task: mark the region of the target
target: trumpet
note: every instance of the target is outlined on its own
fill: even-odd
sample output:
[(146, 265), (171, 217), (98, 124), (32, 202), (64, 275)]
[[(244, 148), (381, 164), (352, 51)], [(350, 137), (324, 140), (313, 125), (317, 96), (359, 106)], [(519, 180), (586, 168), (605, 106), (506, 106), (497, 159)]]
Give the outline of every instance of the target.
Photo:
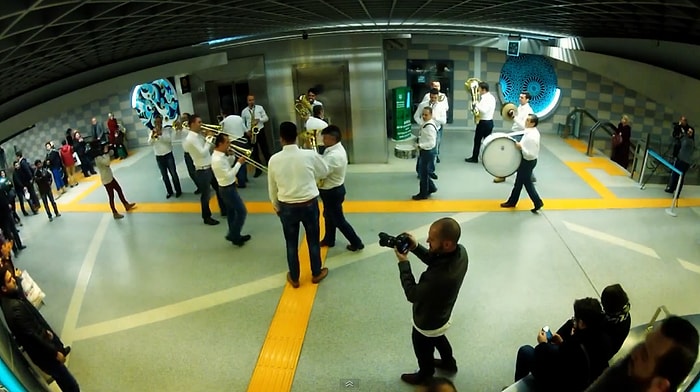
[(244, 156), (249, 164), (255, 168), (267, 173), (267, 167), (257, 162), (252, 159), (252, 149), (248, 149), (235, 144), (236, 142), (240, 142), (241, 139), (235, 138), (231, 135), (222, 131), (220, 125), (202, 124), (201, 128), (205, 136), (210, 143), (214, 144), (213, 142), (218, 134), (224, 134), (228, 135), (230, 139), (228, 148), (227, 150), (228, 154), (237, 157)]

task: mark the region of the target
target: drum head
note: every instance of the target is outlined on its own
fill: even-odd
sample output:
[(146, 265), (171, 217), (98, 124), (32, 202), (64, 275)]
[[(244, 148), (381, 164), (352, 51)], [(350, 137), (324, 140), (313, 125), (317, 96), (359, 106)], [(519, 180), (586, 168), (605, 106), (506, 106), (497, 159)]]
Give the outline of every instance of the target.
[(504, 133), (494, 133), (485, 138), (481, 150), (481, 161), (486, 171), (490, 174), (496, 177), (507, 177), (515, 173), (519, 167), (522, 159), (522, 152), (515, 147), (515, 140)]

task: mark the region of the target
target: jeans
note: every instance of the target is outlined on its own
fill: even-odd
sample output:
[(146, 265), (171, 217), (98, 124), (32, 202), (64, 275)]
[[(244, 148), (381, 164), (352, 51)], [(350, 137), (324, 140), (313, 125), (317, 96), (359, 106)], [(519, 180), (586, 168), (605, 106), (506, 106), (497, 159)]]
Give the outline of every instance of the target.
[(116, 191), (120, 200), (126, 209), (129, 204), (124, 195), (122, 189), (115, 178), (109, 183), (104, 185), (108, 195), (110, 207), (114, 215), (118, 213), (115, 207), (114, 202), (114, 192)]
[(52, 168), (49, 170), (51, 170), (56, 188), (59, 191), (66, 186), (63, 180), (63, 172), (61, 168)]
[(187, 168), (188, 174), (191, 179), (197, 188), (198, 190), (199, 188), (197, 181), (196, 170), (192, 159), (189, 153), (185, 152), (184, 155), (184, 160)]
[(344, 216), (342, 208), (342, 204), (345, 198), (346, 191), (344, 184), (334, 188), (326, 190), (319, 190), (324, 208), (323, 214), (325, 221), (325, 234), (324, 241), (329, 244), (334, 244), (336, 236), (336, 227), (342, 233), (352, 246), (358, 247), (362, 245), (361, 240)]
[(70, 372), (65, 365), (57, 361), (53, 361), (55, 362), (49, 365), (44, 365), (41, 369), (46, 373), (52, 377), (63, 392), (79, 392), (80, 388), (76, 380)]
[(319, 211), (317, 199), (315, 198), (308, 202), (296, 204), (280, 203), (278, 215), (281, 221), (286, 243), (287, 259), (290, 276), (292, 280), (298, 281), (300, 273), (298, 251), (300, 223), (304, 226), (309, 251), (312, 276), (318, 276), (321, 272), (322, 265), (320, 253), (320, 242)]
[(156, 156), (156, 160), (168, 195), (173, 195), (173, 187), (171, 186), (170, 177), (167, 176), (169, 171), (175, 190), (176, 194), (181, 194), (182, 191), (178, 174), (177, 174), (175, 161), (172, 152), (166, 154), (161, 156)]
[(58, 213), (57, 205), (54, 199), (53, 194), (50, 190), (49, 192), (45, 193), (41, 193), (41, 196), (43, 203), (44, 208), (49, 218), (53, 218), (51, 212), (49, 208), (49, 200), (53, 208), (54, 213), (58, 216), (59, 212)]
[(532, 180), (532, 173), (537, 163), (537, 159), (533, 160), (527, 160), (523, 159), (517, 172), (514, 186), (510, 196), (507, 201), (508, 204), (516, 205), (519, 199), (523, 186), (524, 186), (530, 198), (536, 207), (540, 207), (542, 205), (542, 201), (537, 192)]
[(235, 185), (231, 185), (219, 188), (219, 193), (226, 207), (227, 214), (228, 232), (226, 238), (231, 241), (239, 241), (241, 237), (241, 231), (247, 215), (247, 210), (237, 190)]
[(202, 219), (206, 220), (211, 218), (212, 214), (209, 206), (209, 202), (211, 197), (211, 189), (214, 189), (222, 215), (226, 215), (226, 206), (219, 194), (219, 187), (215, 177), (211, 168), (206, 168), (208, 169), (196, 170), (197, 187), (201, 192), (200, 197), (200, 201), (202, 213)]
[(419, 195), (423, 196), (427, 196), (437, 189), (433, 181), (430, 177), (430, 167), (432, 163), (434, 169), (435, 153), (435, 148), (431, 150), (420, 150), (419, 155), (419, 164), (418, 171), (420, 187), (419, 188)]
[(478, 160), (482, 140), (491, 134), (494, 126), (493, 120), (480, 120), (476, 127), (473, 144), (473, 150), (471, 158), (475, 160)]
[(442, 138), (443, 129), (442, 125), (437, 131), (436, 153), (436, 157), (439, 156), (441, 142)]
[(525, 377), (532, 371), (534, 365), (535, 357), (535, 350), (533, 346), (525, 345), (521, 346), (517, 353), (515, 369), (514, 382), (516, 382)]
[(444, 363), (455, 362), (452, 348), (446, 336), (442, 335), (435, 337), (427, 337), (414, 328), (412, 330), (412, 341), (415, 355), (417, 359), (419, 368), (418, 372), (420, 377), (429, 378), (434, 374), (435, 370), (433, 357), (435, 349), (439, 352), (440, 356)]

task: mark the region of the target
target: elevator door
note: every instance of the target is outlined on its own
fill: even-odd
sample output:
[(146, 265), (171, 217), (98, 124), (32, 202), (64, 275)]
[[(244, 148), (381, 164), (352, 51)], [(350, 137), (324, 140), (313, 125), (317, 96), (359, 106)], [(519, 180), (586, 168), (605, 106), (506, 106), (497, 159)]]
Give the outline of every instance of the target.
[(326, 118), (329, 119), (330, 123), (339, 127), (342, 134), (342, 143), (348, 154), (348, 159), (352, 161), (353, 153), (351, 113), (349, 90), (348, 67), (347, 62), (310, 64), (298, 64), (293, 67), (293, 81), (297, 96), (304, 94), (312, 87), (318, 90), (317, 98), (323, 105)]

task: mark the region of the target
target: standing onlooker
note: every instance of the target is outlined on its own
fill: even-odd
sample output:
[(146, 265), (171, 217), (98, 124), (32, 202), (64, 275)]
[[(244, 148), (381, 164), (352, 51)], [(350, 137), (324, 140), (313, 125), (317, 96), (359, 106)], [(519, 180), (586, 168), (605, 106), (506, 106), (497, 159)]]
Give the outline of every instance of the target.
[(103, 124), (97, 120), (94, 116), (91, 120), (91, 136), (96, 140), (103, 142), (107, 142), (107, 133)]
[[(452, 348), (445, 334), (452, 322), (451, 315), (468, 268), (468, 255), (464, 246), (458, 243), (461, 235), (461, 228), (453, 218), (441, 218), (430, 225), (427, 241), (429, 248), (418, 244), (414, 237), (408, 233), (409, 246), (407, 253), (401, 253), (395, 249), (402, 286), (407, 300), (412, 303), (412, 317), (413, 321), (412, 336), (413, 347), (419, 368), (417, 372), (402, 374), (400, 379), (412, 385), (425, 384), (432, 378), (436, 367), (453, 373), (458, 371)], [(408, 258), (408, 250), (418, 257), (427, 267), (416, 283)], [(433, 355), (436, 348), (442, 359), (434, 359)]]
[(30, 205), (33, 210), (39, 210), (39, 201), (34, 188), (34, 170), (32, 166), (29, 162), (23, 155), (21, 150), (16, 152), (16, 156), (19, 164), (19, 176), (21, 180), (22, 185), (27, 191), (30, 197)]
[[(170, 125), (163, 128), (162, 123), (162, 116), (156, 115), (154, 122), (154, 127), (149, 136), (148, 141), (153, 147), (157, 164), (161, 174), (162, 180), (166, 189), (166, 198), (173, 197), (173, 187), (174, 185), (175, 195), (178, 199), (182, 195), (182, 191), (172, 150), (172, 133), (173, 129)], [(171, 185), (170, 177), (172, 178), (172, 185)], [(169, 178), (168, 173), (171, 173)]]
[[(674, 193), (676, 190), (677, 185), (678, 187), (678, 196), (680, 196), (688, 169), (690, 168), (692, 162), (695, 149), (694, 138), (694, 129), (689, 127), (680, 137), (680, 146), (674, 166), (683, 174), (681, 176), (673, 170), (665, 191), (668, 193)], [(679, 176), (680, 178), (680, 185), (679, 182)]]
[(21, 291), (21, 286), (15, 278), (15, 273), (9, 265), (5, 265), (0, 270), (2, 277), (2, 283), (0, 283), (0, 303), (8, 328), (17, 341), (23, 348), (33, 363), (46, 373), (52, 377), (63, 392), (79, 392), (80, 387), (65, 365), (66, 357), (70, 352), (70, 347), (65, 347), (59, 338), (40, 313), (27, 299)]
[(482, 140), (491, 134), (494, 126), (493, 121), (493, 117), (496, 105), (496, 99), (489, 91), (489, 85), (485, 82), (480, 82), (478, 85), (480, 92), (480, 98), (479, 102), (475, 104), (473, 109), (479, 110), (479, 118), (480, 120), (476, 127), (474, 136), (472, 157), (464, 159), (466, 162), (477, 163), (479, 156)]
[(531, 212), (536, 213), (542, 208), (544, 204), (537, 192), (532, 180), (532, 173), (536, 165), (540, 147), (540, 133), (536, 127), (538, 124), (538, 117), (534, 114), (529, 114), (526, 123), (526, 127), (521, 141), (516, 143), (516, 147), (522, 151), (523, 158), (517, 171), (514, 187), (508, 200), (500, 205), (503, 208), (511, 208), (515, 207), (518, 201), (523, 187), (525, 188), (529, 196), (534, 203), (534, 207)]
[(12, 241), (12, 247), (16, 255), (25, 248), (19, 235), (19, 231), (17, 229), (17, 225), (16, 221), (13, 217), (12, 209), (10, 205), (11, 201), (5, 192), (0, 192), (0, 228), (5, 238)]
[(237, 173), (242, 167), (243, 162), (247, 159), (242, 153), (233, 166), (227, 155), (231, 141), (226, 133), (219, 133), (215, 139), (215, 146), (212, 155), (212, 169), (217, 181), (219, 185), (219, 193), (226, 206), (227, 214), (228, 232), (225, 238), (229, 241), (238, 246), (242, 246), (252, 237), (248, 234), (242, 235), (241, 231), (247, 215), (247, 210), (241, 198), (236, 189)]
[(59, 196), (66, 192), (66, 186), (63, 181), (63, 163), (59, 152), (54, 146), (53, 142), (47, 142), (45, 145), (47, 152), (45, 160), (47, 165), (51, 172), (53, 176), (55, 185)]
[(689, 124), (686, 116), (682, 115), (678, 123), (674, 123), (673, 126), (672, 136), (674, 140), (672, 147), (672, 156), (674, 159), (677, 158), (681, 147), (681, 141), (684, 135), (692, 128)]
[(81, 170), (85, 178), (87, 178), (91, 175), (97, 174), (95, 170), (93, 158), (87, 153), (87, 143), (82, 136), (79, 131), (76, 130), (73, 135), (73, 139), (74, 143), (73, 146), (74, 150), (78, 156), (80, 163)]
[(341, 131), (336, 125), (330, 125), (321, 132), (325, 148), (322, 158), (328, 166), (329, 170), (328, 175), (320, 182), (319, 189), (324, 208), (323, 214), (325, 221), (325, 238), (320, 242), (320, 246), (334, 247), (337, 228), (350, 243), (346, 248), (351, 251), (357, 251), (365, 248), (363, 243), (343, 214), (342, 205), (345, 199), (346, 191), (344, 183), (348, 163), (347, 154), (341, 142)]
[(299, 287), (299, 277), (300, 273), (298, 247), (300, 223), (304, 226), (309, 252), (313, 283), (318, 283), (328, 275), (328, 268), (323, 268), (320, 252), (320, 236), (318, 199), (319, 191), (316, 184), (317, 180), (326, 177), (328, 173), (328, 167), (319, 154), (314, 151), (301, 149), (296, 145), (297, 133), (297, 126), (290, 122), (283, 122), (280, 126), (280, 141), (283, 149), (270, 158), (268, 170), (268, 186), (269, 196), (275, 210), (281, 221), (285, 239), (289, 272), (287, 276), (288, 282), (295, 288)]
[(126, 149), (124, 146), (124, 138), (122, 128), (119, 124), (113, 113), (109, 112), (108, 117), (107, 124), (109, 135), (108, 134), (109, 142), (113, 147), (119, 159), (123, 159), (127, 157), (128, 154)]
[(20, 205), (22, 211), (24, 216), (28, 216), (29, 215), (25, 208), (24, 202), (27, 202), (34, 215), (38, 214), (37, 210), (31, 201), (26, 199), (25, 194), (25, 190), (26, 188), (23, 182), (22, 177), (20, 171), (20, 167), (19, 162), (15, 161), (14, 164), (14, 169), (12, 175), (12, 180), (16, 195), (17, 195)]
[(211, 144), (200, 132), (202, 124), (201, 118), (196, 114), (192, 114), (189, 118), (189, 131), (182, 143), (182, 147), (191, 157), (196, 170), (197, 185), (201, 193), (200, 197), (201, 215), (204, 223), (208, 225), (218, 225), (219, 221), (212, 218), (212, 213), (209, 204), (211, 197), (211, 189), (214, 189), (222, 215), (226, 216), (226, 207), (219, 193), (219, 187), (211, 167)]
[(71, 187), (77, 186), (78, 182), (74, 180), (75, 170), (75, 166), (76, 162), (74, 156), (73, 157), (74, 151), (72, 147), (67, 141), (63, 139), (61, 148), (59, 151), (62, 162), (64, 167), (66, 171), (67, 183), (65, 183)]
[(8, 201), (11, 208), (13, 218), (14, 222), (20, 226), (22, 226), (21, 220), (19, 216), (16, 211), (16, 203), (15, 201), (16, 195), (13, 184), (7, 176), (5, 170), (0, 170), (0, 193), (4, 194)]
[(49, 206), (49, 200), (56, 216), (56, 217), (60, 217), (61, 215), (58, 211), (56, 202), (55, 202), (53, 194), (51, 190), (52, 174), (43, 165), (41, 160), (35, 160), (35, 173), (34, 175), (40, 195), (42, 199), (44, 207), (50, 221), (54, 221)]
[(631, 130), (629, 118), (627, 115), (623, 115), (612, 138), (613, 149), (612, 150), (611, 160), (617, 163), (624, 168), (627, 169), (629, 162), (629, 153), (631, 142)]
[[(110, 166), (111, 160), (109, 145), (105, 144), (102, 150), (102, 155), (95, 157), (96, 166), (103, 184), (107, 192), (110, 206), (114, 219), (121, 219), (125, 217), (121, 214), (119, 214), (115, 207), (114, 200), (114, 192), (116, 191), (120, 200), (125, 208), (127, 212), (135, 208), (136, 204), (134, 203), (130, 203), (126, 200), (121, 187), (114, 176)], [(100, 147), (100, 142), (96, 140), (91, 143), (91, 148), (95, 151), (99, 151)]]

